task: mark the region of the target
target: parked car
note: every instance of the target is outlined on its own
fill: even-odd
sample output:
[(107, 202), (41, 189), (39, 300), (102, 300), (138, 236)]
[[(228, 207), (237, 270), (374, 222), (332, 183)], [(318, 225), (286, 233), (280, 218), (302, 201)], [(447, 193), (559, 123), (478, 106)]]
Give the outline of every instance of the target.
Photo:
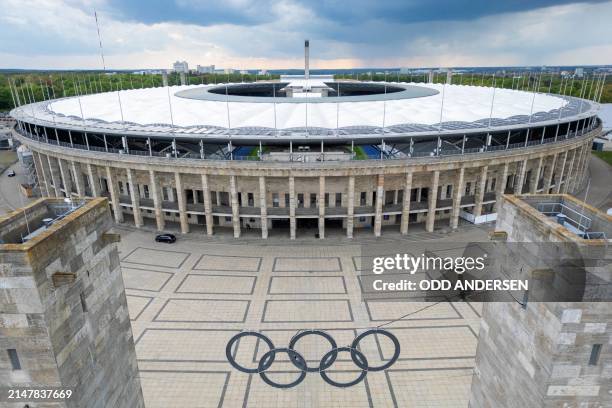
[(16, 174), (14, 170), (10, 170), (7, 175), (9, 176), (7, 177), (15, 177)]
[(166, 243), (170, 244), (175, 242), (176, 240), (176, 236), (172, 234), (166, 233), (162, 234), (160, 234), (156, 235), (155, 240), (157, 242)]

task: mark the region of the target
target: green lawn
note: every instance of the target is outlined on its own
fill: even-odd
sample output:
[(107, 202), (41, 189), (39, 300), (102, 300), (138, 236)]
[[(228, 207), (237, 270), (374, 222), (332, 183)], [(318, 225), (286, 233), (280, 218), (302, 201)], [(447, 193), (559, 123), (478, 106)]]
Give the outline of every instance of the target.
[(612, 151), (593, 151), (592, 153), (596, 156), (605, 161), (610, 165), (612, 166)]

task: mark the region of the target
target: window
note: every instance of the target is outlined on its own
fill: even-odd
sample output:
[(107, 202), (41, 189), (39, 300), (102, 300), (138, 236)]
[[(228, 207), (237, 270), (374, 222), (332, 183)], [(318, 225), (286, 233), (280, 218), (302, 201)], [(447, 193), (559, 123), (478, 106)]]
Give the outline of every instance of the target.
[(212, 205), (217, 205), (217, 193), (215, 191), (211, 191), (211, 201)]
[(167, 201), (169, 200), (168, 196), (168, 192), (166, 188), (162, 188), (162, 200)]
[(593, 344), (591, 354), (589, 360), (589, 365), (597, 365), (598, 363), (599, 357), (601, 352), (602, 344)]
[(325, 203), (325, 207), (329, 207), (329, 193), (325, 193), (324, 199)]
[(84, 293), (81, 293), (80, 295), (80, 299), (82, 310), (85, 314), (88, 310), (86, 300)]
[(446, 198), (450, 198), (452, 195), (452, 185), (447, 185), (446, 192)]
[(119, 180), (118, 185), (120, 194), (124, 194), (124, 190), (123, 183), (120, 181)]
[(287, 207), (287, 209), (290, 205), (290, 195), (287, 193), (285, 193), (285, 207)]
[(249, 193), (247, 194), (248, 206), (253, 207), (254, 205), (254, 197), (253, 193)]
[(342, 193), (336, 193), (335, 196), (335, 207), (341, 207), (342, 205)]
[(317, 194), (311, 193), (310, 196), (310, 207), (316, 207), (317, 203)]
[(471, 182), (467, 182), (466, 184), (465, 191), (465, 195), (470, 195), (471, 187)]
[(359, 221), (361, 222), (365, 222), (366, 221), (366, 217), (359, 217)]
[(225, 219), (226, 222), (230, 222), (232, 221), (232, 217), (230, 216), (226, 216)]
[(148, 185), (143, 185), (144, 195), (144, 197), (148, 199), (149, 197), (150, 199), (149, 194), (149, 189)]
[(385, 220), (389, 220), (390, 216), (388, 215), (383, 215), (383, 219)]
[(303, 208), (304, 206), (304, 194), (302, 193), (298, 193), (297, 198), (297, 207), (299, 208)]
[(365, 206), (366, 204), (366, 192), (361, 192), (360, 195), (360, 206)]
[(272, 196), (272, 203), (273, 207), (279, 207), (279, 194), (277, 193), (273, 193)]
[(11, 365), (13, 370), (21, 370), (21, 366), (19, 358), (16, 349), (7, 349), (7, 351)]
[(493, 191), (495, 189), (496, 183), (496, 179), (492, 179), (490, 187), (490, 191)]

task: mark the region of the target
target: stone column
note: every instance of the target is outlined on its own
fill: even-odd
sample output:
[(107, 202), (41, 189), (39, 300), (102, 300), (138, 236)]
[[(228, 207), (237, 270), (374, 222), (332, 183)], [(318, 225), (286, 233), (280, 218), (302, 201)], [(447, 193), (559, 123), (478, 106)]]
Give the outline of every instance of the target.
[(290, 231), (290, 239), (296, 239), (296, 224), (295, 207), (296, 203), (295, 190), (295, 180), (293, 176), (289, 176), (289, 192), (290, 198), (289, 202), (290, 206), (289, 209)]
[(453, 187), (453, 192), (452, 211), (450, 223), (450, 226), (453, 230), (458, 228), (458, 222), (460, 210), (461, 199), (463, 195), (464, 187), (463, 188), (465, 173), (465, 168), (461, 167), (458, 172), (456, 180)]
[(573, 189), (574, 191), (579, 187), (582, 182), (584, 171), (585, 162), (586, 162), (587, 145), (583, 145), (580, 149), (579, 159), (576, 168), (575, 174), (573, 178)]
[(261, 235), (264, 240), (268, 238), (267, 213), (267, 204), (266, 197), (267, 199), (266, 184), (266, 180), (264, 176), (259, 176), (259, 190), (260, 212)]
[(351, 175), (349, 178), (348, 183), (347, 206), (347, 221), (346, 225), (347, 231), (347, 238), (353, 238), (354, 220), (354, 210), (355, 190), (354, 192), (355, 184), (355, 177)]
[(474, 216), (477, 217), (482, 214), (482, 209), (486, 187), (487, 182), (487, 178), (488, 166), (486, 165), (481, 168), (480, 175), (479, 179), (476, 185), (477, 191), (475, 197)]
[(122, 210), (119, 199), (119, 194), (117, 182), (114, 176), (114, 170), (107, 166), (106, 169), (107, 182), (109, 189), (114, 216), (116, 223), (122, 223), (124, 219)]
[(150, 193), (153, 199), (155, 215), (157, 228), (158, 231), (163, 231), (165, 227), (165, 220), (163, 212), (162, 203), (161, 187), (156, 172), (153, 170), (149, 170), (150, 188)]
[(38, 180), (39, 188), (41, 196), (45, 196), (49, 197), (49, 186), (47, 185), (46, 176), (39, 153), (35, 151), (32, 151), (33, 160), (35, 167)]
[(57, 162), (55, 158), (52, 159), (51, 156), (47, 155), (47, 159), (51, 176), (51, 178), (55, 192), (54, 197), (62, 197), (60, 186), (60, 175)]
[(140, 197), (136, 178), (132, 169), (128, 167), (126, 169), (127, 177), (127, 181), (129, 185), (129, 190), (132, 206), (132, 210), (134, 218), (134, 222), (137, 229), (143, 226), (143, 221), (141, 212), (140, 207)]
[(382, 217), (382, 209), (384, 201), (384, 174), (379, 174), (377, 178), (376, 202), (375, 209), (375, 213), (374, 234), (377, 238), (381, 235)]
[(318, 221), (319, 234), (319, 238), (322, 239), (325, 237), (325, 177), (320, 175), (319, 179), (319, 183), (318, 212), (319, 216)]
[(234, 236), (234, 238), (239, 238), (241, 233), (240, 219), (239, 214), (239, 206), (237, 190), (236, 183), (236, 176), (231, 175), (230, 178), (230, 193), (232, 216), (232, 221)]
[(189, 225), (186, 210), (186, 197), (182, 182), (182, 178), (180, 172), (175, 172), (175, 185), (178, 204), (180, 223), (181, 233), (185, 234), (189, 232)]
[(515, 182), (514, 194), (518, 195), (522, 194), (524, 182), (525, 180), (526, 171), (528, 163), (528, 159), (525, 159), (521, 162), (519, 162), (518, 177)]
[(547, 168), (544, 175), (544, 193), (547, 194), (549, 193), (552, 182), (552, 178), (556, 164), (557, 160), (558, 154), (554, 154), (553, 156), (552, 154), (552, 160), (550, 164)]
[(411, 170), (405, 174), (405, 182), (403, 195), (402, 216), (401, 220), (400, 231), (402, 235), (406, 235), (408, 233), (409, 223), (409, 216), (411, 200), (411, 195), (413, 174)]
[(76, 187), (77, 189), (77, 193), (79, 197), (85, 197), (86, 195), (85, 188), (83, 180), (81, 168), (80, 164), (74, 161), (71, 162), (72, 167), (72, 171), (74, 175)]
[(566, 164), (568, 153), (566, 150), (563, 154), (563, 158), (561, 162), (559, 170), (557, 179), (555, 185), (555, 193), (558, 194), (561, 192), (561, 182), (563, 178), (565, 166)]
[(68, 169), (67, 164), (64, 160), (58, 158), (57, 160), (58, 162), (60, 173), (66, 196), (67, 197), (71, 197), (72, 188), (72, 184)]
[(87, 169), (92, 197), (99, 197), (100, 195), (100, 189), (98, 173), (97, 167), (93, 166), (93, 165), (88, 163), (87, 165)]
[(430, 188), (430, 193), (428, 199), (428, 210), (426, 222), (426, 231), (433, 232), (434, 228), (435, 218), (435, 212), (437, 204), (437, 199), (440, 171), (436, 169), (433, 173)]
[(533, 194), (537, 193), (537, 188), (540, 176), (543, 160), (543, 156), (542, 156), (538, 158), (538, 163), (537, 165), (534, 173), (533, 174), (533, 178), (530, 180), (529, 193)]
[(498, 178), (498, 181), (496, 187), (496, 193), (495, 212), (499, 211), (501, 207), (501, 202), (505, 191), (507, 186), (507, 182), (509, 165), (506, 161), (503, 166), (501, 174)]
[(589, 142), (585, 144), (585, 157), (581, 171), (580, 179), (579, 183), (583, 183), (585, 179), (587, 174), (590, 161), (592, 146), (591, 148), (592, 142), (593, 141), (587, 141)]
[(209, 186), (207, 174), (202, 174), (201, 179), (203, 191), (204, 207), (205, 211), (206, 229), (208, 237), (213, 235), (213, 224), (212, 205), (211, 194)]
[(575, 150), (572, 150), (572, 154), (570, 162), (567, 173), (566, 180), (565, 182), (562, 190), (564, 194), (569, 192), (570, 193), (573, 191), (571, 187), (572, 181), (572, 174), (577, 154), (577, 149), (573, 149)]

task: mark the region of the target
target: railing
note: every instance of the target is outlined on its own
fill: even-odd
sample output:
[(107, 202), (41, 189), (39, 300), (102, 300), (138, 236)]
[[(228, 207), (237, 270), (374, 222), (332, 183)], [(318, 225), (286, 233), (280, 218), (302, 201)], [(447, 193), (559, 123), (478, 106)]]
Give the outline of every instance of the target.
[[(354, 155), (346, 160), (365, 161), (396, 160), (407, 160), (411, 158), (458, 156), (519, 149), (534, 146), (554, 143), (582, 136), (597, 128), (599, 124), (595, 124), (586, 128), (549, 138), (496, 146), (484, 146), (476, 148), (449, 150), (440, 149), (438, 154), (431, 152), (414, 152), (410, 154), (402, 153), (402, 155), (388, 156), (383, 153), (380, 158), (359, 159)], [(261, 161), (259, 156), (241, 156), (231, 155), (227, 157), (216, 155), (203, 156), (195, 153), (175, 153), (125, 149), (108, 148), (64, 142), (53, 139), (47, 139), (39, 135), (35, 135), (15, 127), (16, 132), (29, 139), (40, 143), (90, 151), (148, 157), (159, 157), (171, 159), (183, 159), (239, 161)], [(320, 153), (321, 161), (341, 161), (339, 160), (324, 160), (339, 152)], [(300, 153), (287, 153), (289, 159), (285, 162), (300, 162), (292, 159)], [(281, 162), (279, 159), (274, 162)]]

